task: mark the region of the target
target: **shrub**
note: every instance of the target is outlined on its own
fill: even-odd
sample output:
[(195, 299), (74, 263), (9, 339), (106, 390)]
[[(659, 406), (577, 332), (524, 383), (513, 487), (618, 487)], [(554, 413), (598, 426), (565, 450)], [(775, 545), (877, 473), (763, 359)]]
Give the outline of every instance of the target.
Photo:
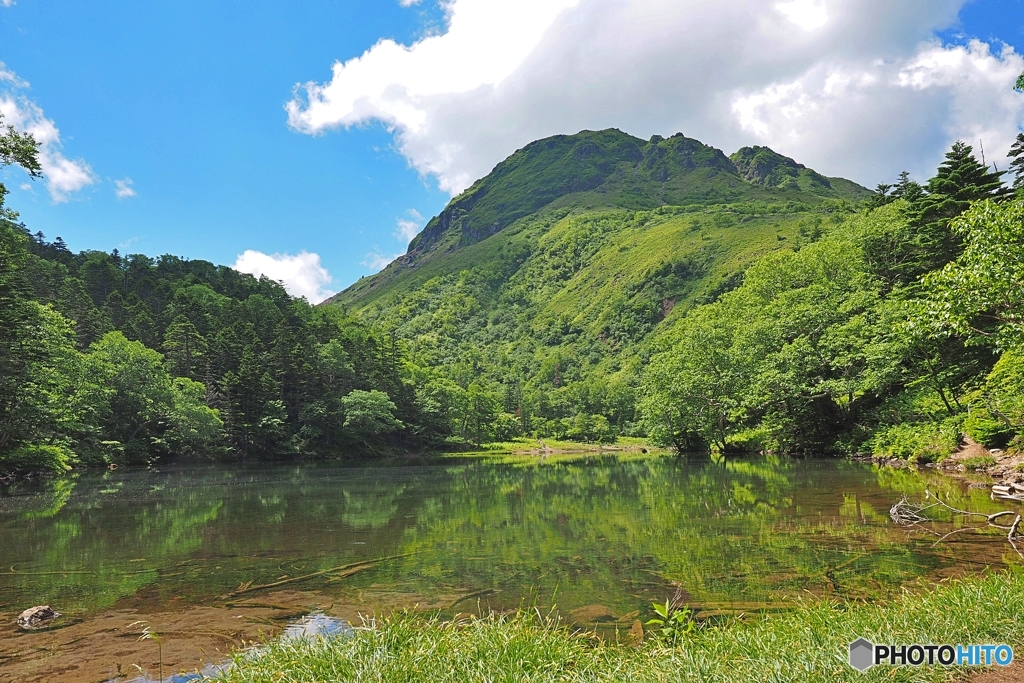
[(975, 456), (964, 459), (962, 462), (966, 470), (976, 470), (985, 469), (996, 464), (996, 459), (990, 455), (985, 455), (983, 456)]
[(938, 423), (900, 424), (887, 427), (878, 431), (870, 442), (871, 449), (874, 454), (896, 457), (919, 462), (935, 462), (943, 459), (956, 450), (959, 444), (960, 428), (959, 421), (951, 419)]
[(0, 470), (10, 470), (21, 473), (42, 471), (60, 473), (69, 472), (73, 463), (77, 461), (75, 454), (65, 447), (57, 445), (25, 445), (7, 453), (0, 455)]
[(1006, 424), (991, 417), (987, 411), (979, 410), (973, 410), (964, 423), (964, 432), (973, 440), (987, 447), (1005, 447), (1013, 436), (1013, 431), (1007, 428)]

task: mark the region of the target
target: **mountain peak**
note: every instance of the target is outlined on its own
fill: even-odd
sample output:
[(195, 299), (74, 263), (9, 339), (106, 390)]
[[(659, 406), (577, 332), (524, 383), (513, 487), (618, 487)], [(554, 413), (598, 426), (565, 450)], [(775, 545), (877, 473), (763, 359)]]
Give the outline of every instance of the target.
[(411, 241), (407, 254), (398, 259), (383, 272), (350, 288), (362, 291), (374, 290), (379, 280), (420, 265), (439, 256), (482, 241), (526, 217), (548, 209), (591, 210), (597, 209), (642, 210), (664, 206), (711, 205), (752, 201), (772, 203), (795, 202), (813, 206), (829, 198), (864, 199), (871, 191), (847, 180), (826, 177), (766, 147), (744, 147), (730, 157), (718, 149), (679, 133), (666, 138), (656, 134), (646, 141), (613, 128), (597, 131), (585, 130), (572, 135), (557, 135), (531, 142), (495, 166), (493, 170), (455, 198)]
[(729, 157), (735, 166), (738, 173), (748, 182), (761, 187), (780, 189), (802, 190), (814, 192), (815, 189), (833, 189), (829, 179), (790, 158), (780, 154), (767, 147), (761, 146), (748, 146), (740, 149)]

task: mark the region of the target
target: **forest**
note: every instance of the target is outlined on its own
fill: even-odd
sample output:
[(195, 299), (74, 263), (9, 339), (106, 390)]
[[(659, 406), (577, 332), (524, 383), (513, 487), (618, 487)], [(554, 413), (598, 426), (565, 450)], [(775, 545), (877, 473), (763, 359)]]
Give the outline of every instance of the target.
[[(527, 146), (451, 204), (392, 266), (319, 307), (289, 295), (281, 284), (199, 260), (68, 249), (63, 240), (34, 232), (0, 202), (0, 473), (148, 463), (171, 458), (240, 459), (358, 456), (464, 449), (524, 437), (604, 443), (632, 435), (675, 449), (825, 454), (870, 453), (933, 461), (955, 450), (965, 435), (988, 447), (1020, 448), (1024, 421), (1024, 258), (1024, 134), (1010, 150), (1016, 181), (978, 161), (969, 145), (956, 142), (934, 177), (921, 185), (906, 175), (871, 192), (842, 179), (827, 178), (765, 148), (745, 148), (730, 157), (683, 136), (642, 142), (613, 130)], [(0, 163), (40, 175), (35, 141), (9, 127), (0, 138)]]

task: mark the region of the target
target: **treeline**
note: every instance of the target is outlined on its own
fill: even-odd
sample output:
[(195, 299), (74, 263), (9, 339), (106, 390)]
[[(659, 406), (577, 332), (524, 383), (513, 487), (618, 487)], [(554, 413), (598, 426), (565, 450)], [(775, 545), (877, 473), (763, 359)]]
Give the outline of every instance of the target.
[[(933, 178), (922, 187), (904, 174), (896, 184), (880, 186), (869, 210), (836, 219), (815, 244), (765, 256), (746, 272), (742, 285), (710, 304), (694, 308), (664, 341), (642, 378), (641, 409), (651, 437), (681, 450), (708, 447), (814, 453), (863, 452), (935, 460), (956, 449), (964, 433), (988, 447), (1024, 449), (1024, 199), (1020, 199), (1021, 177), (1009, 189), (999, 173), (976, 161), (970, 146), (957, 142)], [(1017, 161), (1024, 158), (1023, 134), (1010, 152)]]
[(401, 352), (393, 340), (331, 309), (318, 309), (287, 294), (280, 284), (200, 261), (95, 252), (71, 253), (59, 239), (51, 243), (7, 219), (0, 222), (0, 364), (0, 468), (24, 469), (44, 461), (57, 469), (74, 461), (140, 463), (171, 455), (260, 458), (294, 454), (327, 455), (365, 447), (409, 446), (430, 438), (409, 426), (417, 421), (416, 390), (403, 376)]

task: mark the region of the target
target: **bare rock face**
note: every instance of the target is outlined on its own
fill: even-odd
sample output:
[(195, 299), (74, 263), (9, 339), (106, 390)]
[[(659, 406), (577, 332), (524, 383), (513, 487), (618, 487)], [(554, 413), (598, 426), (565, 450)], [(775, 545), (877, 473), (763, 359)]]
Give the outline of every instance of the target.
[(21, 613), (17, 619), (17, 623), (22, 629), (29, 630), (33, 630), (45, 627), (55, 619), (62, 615), (47, 605), (43, 605), (30, 608)]

